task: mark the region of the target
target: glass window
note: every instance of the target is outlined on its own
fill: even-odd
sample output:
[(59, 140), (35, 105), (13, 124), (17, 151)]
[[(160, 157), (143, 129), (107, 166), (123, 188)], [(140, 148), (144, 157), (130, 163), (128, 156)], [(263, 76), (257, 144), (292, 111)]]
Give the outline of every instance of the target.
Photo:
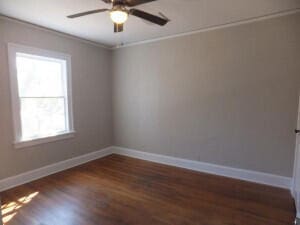
[(28, 47), (22, 48), (22, 46), (14, 46), (10, 48), (10, 60), (14, 69), (12, 75), (12, 91), (16, 93), (12, 94), (15, 98), (13, 103), (14, 107), (14, 119), (16, 134), (16, 142), (21, 142), (55, 136), (73, 131), (70, 96), (69, 84), (68, 79), (70, 61), (70, 57), (66, 57), (58, 53), (56, 58), (56, 54), (52, 52), (48, 54), (42, 50), (38, 50), (32, 49), (28, 52)]

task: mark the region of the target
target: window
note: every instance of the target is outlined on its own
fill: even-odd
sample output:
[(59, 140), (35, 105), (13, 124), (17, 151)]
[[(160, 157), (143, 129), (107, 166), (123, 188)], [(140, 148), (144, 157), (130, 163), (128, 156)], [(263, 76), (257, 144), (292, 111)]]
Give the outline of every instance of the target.
[(13, 44), (8, 44), (11, 81), (12, 100), (15, 136), (15, 143), (16, 147), (22, 147), (29, 146), (51, 141), (55, 141), (59, 139), (71, 137), (74, 132), (73, 130), (70, 77), (70, 56), (64, 54)]

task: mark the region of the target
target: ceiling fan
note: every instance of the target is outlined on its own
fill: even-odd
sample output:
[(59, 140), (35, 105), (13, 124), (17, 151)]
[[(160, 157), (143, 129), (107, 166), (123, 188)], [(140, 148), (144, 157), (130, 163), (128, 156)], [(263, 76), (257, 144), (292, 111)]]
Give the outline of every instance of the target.
[(101, 0), (104, 2), (108, 4), (112, 4), (112, 8), (110, 9), (98, 9), (84, 12), (71, 15), (67, 16), (69, 18), (75, 18), (88, 15), (91, 14), (99, 13), (108, 11), (110, 14), (111, 20), (113, 21), (114, 25), (114, 32), (122, 32), (124, 24), (127, 20), (129, 15), (132, 15), (140, 18), (155, 24), (162, 26), (166, 25), (170, 20), (161, 14), (160, 14), (162, 17), (157, 16), (152, 14), (150, 14), (141, 10), (132, 8), (130, 9), (126, 8), (128, 7), (132, 7), (147, 3), (150, 2), (155, 1), (157, 0)]

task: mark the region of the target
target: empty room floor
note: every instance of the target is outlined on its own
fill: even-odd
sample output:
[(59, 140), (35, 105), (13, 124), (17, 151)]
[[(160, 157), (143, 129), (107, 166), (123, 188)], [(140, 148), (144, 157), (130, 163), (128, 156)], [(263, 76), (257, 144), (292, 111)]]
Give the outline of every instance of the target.
[(189, 224), (206, 225), (287, 225), (292, 224), (295, 217), (295, 210), (293, 200), (288, 190), (251, 183), (159, 164), (117, 155), (111, 155), (106, 157), (38, 180), (1, 193), (1, 207), (4, 225), (117, 225), (152, 225), (156, 224), (165, 225), (185, 225)]

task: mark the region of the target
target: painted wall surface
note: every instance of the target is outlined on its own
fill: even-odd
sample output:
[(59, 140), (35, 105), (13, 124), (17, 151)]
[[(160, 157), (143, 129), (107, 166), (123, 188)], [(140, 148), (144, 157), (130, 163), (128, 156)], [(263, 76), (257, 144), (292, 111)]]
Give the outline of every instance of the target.
[[(0, 179), (8, 177), (110, 146), (115, 145), (166, 155), (251, 170), (286, 176), (292, 176), (295, 142), (293, 130), (296, 124), (298, 99), (300, 88), (300, 13), (292, 15), (182, 37), (124, 48), (112, 51), (95, 46), (48, 31), (8, 20), (0, 19)], [(13, 145), (13, 129), (7, 51), (8, 42), (21, 44), (66, 53), (72, 55), (72, 85), (74, 109), (74, 123), (76, 134), (74, 138), (16, 150)]]
[[(0, 179), (45, 166), (53, 163), (101, 149), (112, 145), (112, 115), (111, 88), (111, 51), (81, 42), (77, 40), (61, 36), (53, 32), (43, 30), (16, 22), (0, 19)], [(40, 145), (22, 149), (15, 149), (13, 145), (14, 138), (13, 133), (12, 115), (10, 91), (7, 46), (9, 42), (70, 54), (72, 57), (72, 80), (74, 123), (76, 133), (74, 138)]]
[(298, 99), (300, 87), (300, 13), (258, 22), (151, 43), (118, 49), (113, 52), (113, 103), (114, 145), (177, 157), (286, 176), (292, 176), (295, 142), (294, 128), (296, 124)]

